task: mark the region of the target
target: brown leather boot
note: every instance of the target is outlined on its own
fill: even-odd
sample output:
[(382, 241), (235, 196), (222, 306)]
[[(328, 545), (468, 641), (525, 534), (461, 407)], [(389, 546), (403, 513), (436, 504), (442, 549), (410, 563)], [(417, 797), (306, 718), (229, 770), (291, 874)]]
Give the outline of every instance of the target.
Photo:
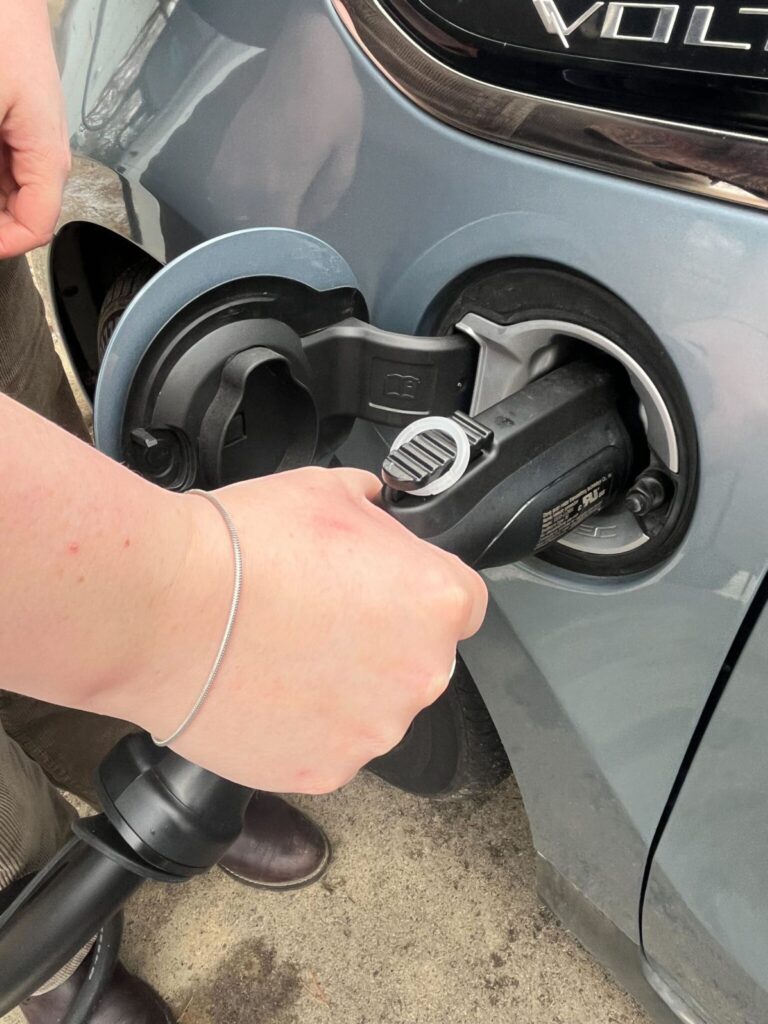
[[(89, 1019), (90, 1024), (175, 1024), (175, 1019), (170, 1010), (158, 994), (145, 982), (129, 972), (118, 961), (111, 980)], [(59, 1024), (63, 1018), (88, 973), (91, 958), (89, 955), (69, 979), (46, 993), (28, 998), (19, 1007), (28, 1024)]]
[(324, 873), (330, 861), (331, 851), (329, 841), (320, 827), (307, 816), (281, 798), (271, 793), (259, 792), (254, 795), (247, 809), (243, 831), (218, 864), (226, 873), (242, 883), (258, 888), (274, 891), (288, 891), (305, 887), (318, 880)]

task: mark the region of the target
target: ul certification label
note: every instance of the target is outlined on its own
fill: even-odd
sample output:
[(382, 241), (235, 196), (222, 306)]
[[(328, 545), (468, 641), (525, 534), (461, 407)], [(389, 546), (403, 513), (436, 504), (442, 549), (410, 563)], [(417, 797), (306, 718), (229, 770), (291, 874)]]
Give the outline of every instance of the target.
[(603, 506), (606, 495), (610, 492), (613, 475), (609, 473), (596, 480), (573, 495), (547, 510), (542, 515), (541, 530), (536, 550), (549, 545), (574, 528)]

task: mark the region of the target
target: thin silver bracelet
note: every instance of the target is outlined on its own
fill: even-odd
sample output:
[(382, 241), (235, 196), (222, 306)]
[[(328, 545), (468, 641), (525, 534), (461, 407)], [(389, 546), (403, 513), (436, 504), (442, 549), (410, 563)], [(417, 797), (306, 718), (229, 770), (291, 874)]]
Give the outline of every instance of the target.
[(185, 493), (203, 497), (217, 509), (225, 522), (231, 541), (234, 566), (234, 576), (232, 596), (229, 613), (222, 639), (206, 681), (190, 711), (178, 727), (167, 738), (160, 740), (153, 736), (153, 743), (164, 748), (178, 738), (192, 722), (205, 701), (217, 676), (229, 645), (239, 604), (243, 578), (242, 555), (238, 534), (230, 513), (214, 495), (202, 490), (193, 489)]

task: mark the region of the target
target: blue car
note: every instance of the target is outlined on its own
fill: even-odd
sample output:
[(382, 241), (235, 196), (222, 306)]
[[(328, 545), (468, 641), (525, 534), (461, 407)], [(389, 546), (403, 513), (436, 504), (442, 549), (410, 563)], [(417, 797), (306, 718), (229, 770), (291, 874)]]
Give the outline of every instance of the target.
[(537, 849), (539, 896), (657, 1020), (733, 1024), (768, 1021), (768, 524), (768, 8), (725, 4), (524, 0), (64, 0), (55, 40), (68, 103), (74, 166), (63, 219), (51, 248), (50, 281), (62, 336), (93, 409), (97, 445), (164, 487), (213, 485), (311, 462), (384, 468), (385, 500), (400, 521), (483, 569), (492, 598), (484, 629), (463, 645), (450, 689), (371, 770), (404, 789), (430, 797), (479, 791), (515, 772)]

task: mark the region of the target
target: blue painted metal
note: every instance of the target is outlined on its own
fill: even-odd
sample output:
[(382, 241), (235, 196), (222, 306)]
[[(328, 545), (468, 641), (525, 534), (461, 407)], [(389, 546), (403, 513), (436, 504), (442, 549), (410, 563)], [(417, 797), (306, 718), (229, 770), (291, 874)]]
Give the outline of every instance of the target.
[(150, 279), (126, 310), (111, 338), (100, 368), (94, 404), (94, 433), (98, 447), (113, 458), (122, 459), (121, 428), (130, 387), (136, 367), (151, 341), (174, 315), (197, 297), (221, 284), (249, 277), (277, 276), (304, 284), (321, 291), (344, 287), (357, 288), (357, 282), (350, 268), (337, 252), (321, 240), (296, 230), (256, 228), (239, 231), (207, 241), (180, 255)]
[(704, 1019), (724, 1024), (757, 1024), (768, 1019), (768, 821), (765, 807), (768, 790), (768, 612), (764, 611), (737, 665), (699, 747), (653, 861), (643, 919), (645, 952), (673, 989), (684, 994)]
[[(548, 862), (636, 942), (639, 936), (638, 907), (646, 854), (673, 780), (710, 689), (766, 566), (766, 534), (761, 513), (768, 503), (764, 447), (757, 439), (768, 437), (768, 222), (763, 214), (586, 172), (484, 143), (434, 122), (399, 95), (360, 52), (323, 0), (211, 3), (181, 0), (154, 36), (141, 34), (152, 11), (105, 0), (108, 13), (120, 8), (121, 38), (102, 24), (95, 40), (101, 84), (88, 81), (79, 41), (98, 28), (97, 0), (69, 0), (59, 38), (76, 150), (120, 175), (135, 241), (160, 259), (175, 256), (200, 240), (245, 226), (298, 228), (321, 237), (353, 267), (377, 325), (411, 331), (423, 321), (439, 292), (470, 267), (499, 258), (551, 261), (591, 277), (637, 311), (660, 337), (682, 378), (694, 409), (701, 447), (701, 495), (689, 535), (673, 560), (645, 578), (622, 581), (580, 579), (535, 562), (488, 573), (492, 603), (487, 626), (463, 651), (507, 747), (525, 799), (536, 846)], [(109, 73), (120, 69), (122, 95), (109, 91)], [(133, 96), (143, 99), (142, 116), (131, 115)], [(227, 8), (227, 25), (214, 13)]]

